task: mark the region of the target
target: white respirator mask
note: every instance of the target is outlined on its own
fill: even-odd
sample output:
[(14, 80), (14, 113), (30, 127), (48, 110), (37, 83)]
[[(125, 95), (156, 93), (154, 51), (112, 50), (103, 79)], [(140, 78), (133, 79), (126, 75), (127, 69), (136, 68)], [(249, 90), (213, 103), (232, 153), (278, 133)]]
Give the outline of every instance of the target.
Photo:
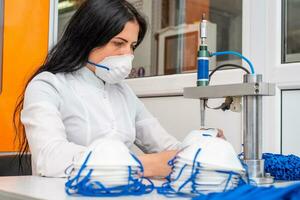
[(164, 183), (162, 187), (157, 193), (168, 195), (181, 194), (188, 194), (195, 195), (206, 194), (214, 192), (224, 192), (236, 187), (244, 181), (242, 179), (246, 170), (241, 163), (231, 144), (223, 139), (215, 137), (216, 133), (212, 130), (203, 130), (191, 132), (185, 140), (186, 144), (168, 164), (171, 166), (172, 170), (171, 174), (167, 178), (167, 182)]
[[(140, 195), (150, 193), (154, 188), (153, 182), (143, 176), (143, 168), (142, 164), (135, 155), (131, 153), (124, 143), (120, 141), (107, 138), (100, 138), (95, 141), (89, 146), (87, 148), (85, 152), (80, 153), (74, 157), (72, 165), (66, 169), (66, 173), (69, 177), (65, 185), (67, 194), (78, 194), (86, 196), (109, 197), (132, 195)], [(146, 185), (144, 183), (145, 180), (150, 183)]]
[(90, 61), (87, 62), (92, 65), (96, 66), (95, 73), (99, 78), (108, 83), (113, 84), (118, 83), (125, 79), (130, 73), (132, 68), (132, 62), (134, 58), (135, 57), (131, 54), (125, 54), (127, 55), (110, 56), (105, 58), (100, 62), (97, 64)]
[(183, 147), (190, 145), (197, 142), (198, 141), (203, 139), (203, 137), (217, 137), (218, 133), (218, 129), (214, 128), (205, 128), (207, 129), (194, 130), (189, 133), (184, 139), (181, 145)]

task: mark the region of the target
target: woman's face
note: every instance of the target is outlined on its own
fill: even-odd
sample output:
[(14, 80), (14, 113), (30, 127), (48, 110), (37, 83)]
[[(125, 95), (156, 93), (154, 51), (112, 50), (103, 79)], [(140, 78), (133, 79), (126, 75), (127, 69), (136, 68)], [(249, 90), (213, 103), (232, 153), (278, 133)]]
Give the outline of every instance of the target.
[[(133, 54), (133, 50), (135, 49), (137, 43), (139, 31), (139, 26), (137, 22), (135, 21), (130, 21), (125, 24), (125, 25), (123, 30), (117, 35), (108, 42), (105, 46), (93, 49), (90, 53), (88, 59), (90, 61), (95, 63), (99, 63), (100, 62), (105, 58), (109, 56), (123, 55), (126, 54)], [(87, 65), (87, 66), (90, 70), (95, 71), (95, 66), (88, 64)]]

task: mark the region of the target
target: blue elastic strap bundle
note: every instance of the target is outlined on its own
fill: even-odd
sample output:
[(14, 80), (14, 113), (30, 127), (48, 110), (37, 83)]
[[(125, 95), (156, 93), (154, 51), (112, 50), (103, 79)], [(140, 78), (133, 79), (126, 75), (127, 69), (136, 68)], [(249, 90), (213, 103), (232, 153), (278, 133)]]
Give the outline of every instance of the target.
[(265, 172), (270, 173), (275, 179), (276, 180), (300, 180), (300, 157), (298, 157), (294, 155), (290, 155), (286, 156), (286, 155), (267, 153), (264, 153), (262, 157), (265, 161), (264, 160), (265, 166)]
[[(92, 181), (91, 176), (93, 169), (90, 169), (87, 175), (80, 180), (81, 174), (83, 170), (87, 167), (87, 162), (92, 152), (90, 152), (81, 167), (78, 173), (75, 177), (71, 179), (69, 178), (65, 185), (66, 193), (70, 195), (75, 194), (79, 194), (84, 196), (107, 197), (112, 197), (132, 195), (137, 196), (150, 193), (154, 190), (154, 185), (150, 179), (144, 177), (138, 178), (132, 177), (132, 170), (130, 166), (128, 166), (128, 184), (119, 186), (111, 187), (107, 187), (99, 181), (93, 180)], [(140, 161), (132, 154), (131, 154), (134, 159), (139, 163), (142, 174), (143, 172), (143, 168)], [(147, 180), (149, 183), (149, 185), (142, 184), (143, 180)]]
[[(163, 183), (161, 187), (155, 187), (158, 193), (164, 195), (168, 197), (179, 197), (177, 196), (184, 197), (193, 197), (197, 196), (201, 193), (195, 188), (201, 184), (196, 183), (196, 181), (197, 175), (201, 173), (200, 168), (201, 167), (200, 163), (196, 161), (197, 158), (201, 150), (202, 149), (198, 149), (194, 157), (192, 166), (191, 175), (186, 180), (178, 189), (178, 191), (175, 190), (171, 185), (172, 182), (176, 182), (181, 176), (184, 170), (187, 166), (187, 164), (183, 165), (178, 174), (174, 180), (171, 180), (171, 178), (172, 172), (165, 178), (168, 180), (164, 183)], [(236, 173), (229, 171), (221, 171), (219, 170), (215, 172), (229, 174), (226, 184), (224, 188), (224, 192), (227, 191), (228, 185), (232, 177), (232, 175), (240, 175)], [(191, 183), (191, 190), (190, 194), (185, 193), (180, 191), (189, 183)], [(172, 167), (172, 171), (173, 171), (174, 167), (174, 164), (177, 157), (174, 157), (173, 159), (168, 162), (168, 164)], [(240, 178), (239, 185), (245, 184), (245, 182), (241, 179)]]
[(275, 188), (274, 186), (266, 187), (258, 187), (251, 185), (246, 184), (237, 188), (233, 190), (221, 193), (213, 193), (206, 195), (201, 195), (197, 197), (193, 198), (193, 200), (230, 200), (234, 199), (243, 200), (281, 200), (279, 199), (286, 200), (295, 200), (300, 199), (300, 183), (292, 185), (282, 188)]
[[(190, 197), (193, 195), (181, 192), (181, 189), (185, 187), (184, 186), (190, 182), (194, 182), (196, 177), (199, 172), (199, 170), (197, 167), (195, 170), (195, 165), (200, 166), (200, 164), (196, 162), (196, 157), (197, 159), (199, 152), (200, 154), (201, 149), (198, 149), (193, 160), (193, 163), (190, 177), (183, 183), (177, 191), (171, 186), (171, 182), (174, 182), (178, 180), (181, 176), (184, 170), (187, 165), (185, 164), (181, 169), (179, 173), (176, 178), (172, 181), (170, 177), (171, 177), (172, 172), (166, 177), (167, 181), (164, 183), (163, 183), (161, 187), (155, 187), (155, 190), (156, 188), (158, 194), (160, 194), (164, 195), (168, 197), (178, 197), (176, 196), (185, 197)], [(174, 163), (177, 157), (175, 155), (175, 157), (167, 163), (171, 166), (173, 172), (174, 167)], [(195, 192), (195, 188), (193, 186), (192, 189), (191, 193)]]
[[(270, 153), (263, 153), (262, 158), (263, 160), (264, 158), (264, 168), (266, 173), (270, 173), (270, 175), (274, 177), (275, 180), (286, 180), (284, 181), (300, 180), (300, 157), (291, 154), (291, 155), (274, 154)], [(242, 160), (243, 154), (244, 153), (240, 153), (239, 156)]]

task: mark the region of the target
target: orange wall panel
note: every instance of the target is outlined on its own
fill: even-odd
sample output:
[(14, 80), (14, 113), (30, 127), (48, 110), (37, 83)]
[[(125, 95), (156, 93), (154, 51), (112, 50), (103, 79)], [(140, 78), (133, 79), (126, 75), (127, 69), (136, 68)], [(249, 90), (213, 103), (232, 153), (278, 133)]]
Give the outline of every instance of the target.
[(0, 151), (12, 151), (16, 150), (13, 142), (15, 134), (13, 128), (12, 121), (12, 117), (17, 98), (20, 94), (24, 87), (24, 85), (29, 76), (43, 61), (46, 55), (48, 47), (49, 13), (49, 0), (32, 0), (28, 1), (22, 0), (4, 0), (4, 34), (3, 57), (3, 66), (2, 93), (0, 96)]

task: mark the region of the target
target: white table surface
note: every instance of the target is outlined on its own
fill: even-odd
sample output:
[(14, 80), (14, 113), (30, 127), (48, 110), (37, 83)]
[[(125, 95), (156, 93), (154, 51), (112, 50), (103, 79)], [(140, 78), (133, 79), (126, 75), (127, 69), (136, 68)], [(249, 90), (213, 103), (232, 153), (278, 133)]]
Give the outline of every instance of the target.
[[(8, 176), (6, 177), (0, 177), (0, 199), (18, 200), (23, 199), (29, 200), (32, 199), (39, 199), (68, 200), (80, 200), (93, 199), (98, 197), (69, 196), (65, 191), (65, 185), (66, 179), (62, 178), (48, 178), (36, 176)], [(168, 198), (162, 195), (160, 195), (154, 190), (152, 193), (141, 196), (129, 196), (113, 197), (105, 198), (101, 197), (101, 199), (120, 199), (124, 200), (129, 199), (157, 200), (172, 199), (188, 199), (186, 198)], [(159, 185), (163, 182), (159, 181), (154, 181), (154, 185)]]
[[(19, 200), (24, 199), (28, 200), (33, 199), (67, 200), (82, 200), (100, 198), (98, 197), (69, 196), (65, 191), (65, 186), (66, 178), (50, 178), (35, 176), (8, 176), (6, 177), (0, 177), (0, 200), (4, 199), (7, 200)], [(168, 198), (162, 195), (157, 194), (156, 189), (152, 193), (141, 196), (129, 196), (113, 197), (105, 198), (101, 197), (101, 199), (120, 199), (124, 200), (131, 199), (153, 200), (178, 199), (189, 199), (187, 198)], [(294, 182), (290, 181), (288, 182), (278, 182), (274, 184), (277, 187), (284, 187), (292, 184), (299, 183), (299, 181)], [(161, 185), (162, 181), (153, 180), (154, 184), (157, 186)]]

